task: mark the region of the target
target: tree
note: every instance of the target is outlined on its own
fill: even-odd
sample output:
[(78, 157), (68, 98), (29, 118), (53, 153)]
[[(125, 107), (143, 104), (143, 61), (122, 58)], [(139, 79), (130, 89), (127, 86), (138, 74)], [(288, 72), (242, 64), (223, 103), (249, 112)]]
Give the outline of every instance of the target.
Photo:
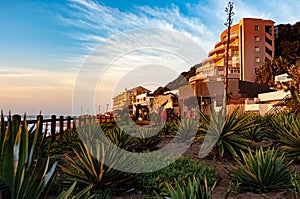
[(280, 55), (281, 56), (287, 59), (290, 63), (295, 64), (300, 57), (300, 22), (298, 22), (293, 25), (287, 24), (281, 24), (277, 26), (276, 27), (278, 31), (278, 35), (275, 39), (275, 56), (277, 59)]
[(287, 59), (280, 57), (277, 58), (272, 60), (273, 61), (267, 60), (262, 64), (262, 65), (257, 68), (255, 72), (256, 74), (256, 83), (261, 84), (267, 85), (271, 87), (275, 87), (275, 76), (282, 74), (287, 73), (291, 64), (287, 61)]
[(290, 91), (292, 97), (291, 98), (285, 105), (290, 108), (291, 111), (294, 112), (300, 113), (300, 58), (296, 64), (291, 66), (288, 71), (289, 78), (291, 78), (291, 81), (283, 82), (277, 84), (277, 88), (282, 89), (287, 92), (288, 91)]

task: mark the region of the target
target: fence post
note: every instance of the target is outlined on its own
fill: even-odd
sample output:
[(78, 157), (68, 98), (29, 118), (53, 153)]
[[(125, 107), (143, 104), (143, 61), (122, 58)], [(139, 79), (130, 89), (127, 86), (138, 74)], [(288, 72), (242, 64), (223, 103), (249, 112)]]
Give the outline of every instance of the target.
[(12, 116), (12, 122), (13, 124), (17, 124), (17, 130), (19, 128), (21, 121), (21, 115), (15, 114)]
[(63, 130), (64, 126), (64, 116), (60, 116), (60, 129), (59, 131), (60, 137), (63, 135), (64, 128)]
[(105, 115), (101, 115), (101, 118), (100, 119), (101, 123), (105, 123)]
[(43, 128), (43, 116), (42, 115), (38, 115), (37, 117), (37, 121), (40, 121), (38, 128), (38, 133), (41, 134), (42, 134)]
[(100, 116), (101, 115), (97, 114), (95, 119), (95, 123), (98, 124), (100, 124)]
[(67, 129), (71, 129), (71, 116), (68, 116), (67, 119)]
[(0, 199), (11, 198), (11, 193), (9, 187), (6, 183), (2, 182), (0, 182)]
[(81, 115), (80, 118), (80, 126), (84, 126), (86, 123), (86, 116), (85, 115)]
[(52, 115), (51, 118), (51, 142), (55, 141), (55, 137), (56, 127), (56, 115)]
[(92, 122), (92, 116), (90, 115), (86, 116), (88, 117), (88, 123), (91, 124)]
[(77, 125), (77, 120), (76, 116), (73, 116), (73, 129), (76, 129)]

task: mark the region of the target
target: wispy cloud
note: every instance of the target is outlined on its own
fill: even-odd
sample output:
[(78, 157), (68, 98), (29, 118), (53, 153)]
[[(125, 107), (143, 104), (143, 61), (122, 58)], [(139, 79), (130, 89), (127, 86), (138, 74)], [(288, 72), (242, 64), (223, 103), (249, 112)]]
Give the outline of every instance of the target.
[(117, 34), (121, 34), (125, 31), (141, 28), (163, 28), (178, 31), (193, 39), (201, 45), (205, 49), (209, 50), (213, 45), (215, 36), (203, 23), (199, 18), (187, 16), (182, 14), (179, 7), (175, 6), (168, 8), (163, 8), (143, 6), (144, 7), (138, 6), (131, 11), (123, 12), (117, 9), (94, 2), (96, 1), (86, 0), (73, 0), (69, 2), (71, 10), (68, 11), (68, 17), (64, 16), (59, 17), (63, 24), (64, 23), (81, 29), (81, 35), (75, 34), (77, 39), (84, 41), (93, 42), (86, 45), (89, 50), (91, 45), (94, 46), (102, 42), (107, 38)]
[[(276, 24), (289, 23), (294, 23), (300, 19), (300, 2), (292, 0), (260, 0), (262, 1), (254, 0), (231, 0), (234, 4), (234, 14), (233, 19), (236, 24), (242, 18), (258, 18), (269, 19), (274, 20)], [(197, 4), (187, 4), (187, 7), (194, 16), (197, 16), (202, 19), (206, 26), (214, 31), (215, 34), (219, 34), (222, 30), (226, 28), (223, 24), (226, 20), (226, 14), (224, 11), (227, 5), (228, 1), (226, 0), (211, 0), (205, 2), (201, 1)]]
[(0, 83), (1, 87), (10, 86), (8, 87), (13, 89), (20, 88), (25, 88), (30, 89), (45, 88), (45, 90), (50, 87), (57, 88), (61, 88), (59, 89), (65, 88), (72, 89), (75, 81), (76, 75), (74, 71), (69, 72), (63, 71), (50, 70), (46, 70), (28, 69), (30, 68), (23, 69), (10, 67), (9, 69), (0, 69)]

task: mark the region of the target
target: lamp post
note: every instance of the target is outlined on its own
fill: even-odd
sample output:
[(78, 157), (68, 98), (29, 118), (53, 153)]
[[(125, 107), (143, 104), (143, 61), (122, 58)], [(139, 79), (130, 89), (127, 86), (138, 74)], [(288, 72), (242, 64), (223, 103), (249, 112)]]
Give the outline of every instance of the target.
[(108, 108), (109, 104), (106, 104), (106, 114), (108, 112)]

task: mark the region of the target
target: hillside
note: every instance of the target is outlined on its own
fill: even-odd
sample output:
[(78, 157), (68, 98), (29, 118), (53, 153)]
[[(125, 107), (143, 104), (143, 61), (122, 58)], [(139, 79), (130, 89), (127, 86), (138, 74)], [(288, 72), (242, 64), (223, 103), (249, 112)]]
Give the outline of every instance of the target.
[(275, 39), (275, 57), (277, 58), (280, 56), (287, 59), (291, 63), (295, 63), (298, 58), (299, 60), (300, 56), (300, 22), (298, 22), (293, 25), (287, 24), (281, 24), (275, 27), (278, 29), (278, 34)]

